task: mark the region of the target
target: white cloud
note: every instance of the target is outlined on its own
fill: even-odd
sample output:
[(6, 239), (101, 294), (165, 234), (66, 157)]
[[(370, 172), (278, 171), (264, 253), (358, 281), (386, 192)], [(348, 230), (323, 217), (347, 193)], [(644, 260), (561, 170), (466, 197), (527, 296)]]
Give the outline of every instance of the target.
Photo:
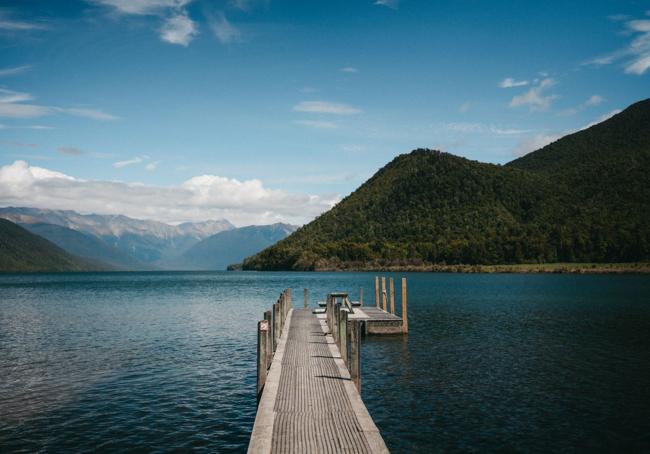
[(71, 107), (73, 108), (67, 108), (29, 104), (24, 103), (34, 99), (31, 94), (0, 88), (0, 117), (21, 118), (32, 118), (59, 113), (64, 113), (69, 115), (88, 118), (105, 121), (118, 119), (118, 117), (96, 109)]
[(188, 16), (184, 11), (180, 13), (170, 17), (165, 21), (160, 31), (160, 39), (171, 44), (176, 44), (184, 46), (188, 46), (194, 37), (199, 33), (195, 23)]
[(331, 129), (338, 128), (338, 125), (335, 123), (327, 121), (313, 120), (297, 120), (293, 122), (299, 125), (306, 126), (314, 128), (327, 129)]
[(0, 69), (0, 77), (5, 77), (14, 75), (22, 73), (32, 68), (32, 66), (30, 65), (23, 65), (21, 66), (8, 68)]
[(373, 3), (376, 5), (383, 6), (393, 9), (397, 9), (399, 5), (399, 0), (377, 0)]
[(341, 68), (340, 68), (339, 72), (352, 73), (358, 73), (359, 71), (357, 68), (349, 66)]
[(513, 152), (513, 156), (520, 157), (542, 148), (566, 135), (587, 129), (608, 119), (621, 112), (621, 109), (616, 109), (600, 116), (594, 121), (589, 123), (582, 127), (558, 133), (553, 133), (537, 134), (526, 138), (520, 141)]
[(192, 1), (190, 0), (87, 0), (93, 3), (115, 8), (119, 12), (125, 14), (147, 15), (152, 14), (159, 14), (168, 9), (176, 9), (184, 7)]
[(604, 100), (605, 99), (601, 96), (596, 94), (597, 95), (592, 95), (585, 103), (586, 106), (595, 106), (601, 104)]
[(137, 164), (141, 163), (146, 159), (143, 157), (137, 156), (137, 157), (127, 160), (120, 161), (113, 163), (113, 167), (116, 168), (120, 169), (128, 166)]
[(518, 95), (513, 97), (510, 103), (510, 107), (529, 106), (531, 110), (547, 110), (551, 104), (557, 97), (556, 95), (544, 95), (545, 91), (556, 84), (555, 80), (551, 78), (545, 78), (522, 95)]
[(219, 12), (217, 15), (208, 15), (208, 22), (210, 27), (214, 34), (221, 43), (226, 44), (237, 42), (241, 39), (241, 31), (229, 21), (223, 13)]
[(146, 15), (167, 16), (159, 30), (160, 39), (165, 42), (184, 46), (188, 46), (193, 39), (198, 35), (198, 29), (197, 25), (189, 16), (186, 7), (194, 0), (86, 0), (92, 3), (109, 7), (122, 14), (133, 15)]
[(24, 161), (16, 161), (0, 168), (0, 205), (27, 206), (56, 209), (73, 209), (83, 213), (122, 214), (136, 218), (154, 219), (164, 222), (200, 221), (207, 219), (226, 218), (238, 225), (261, 224), (281, 221), (300, 224), (308, 221), (330, 208), (341, 199), (339, 195), (314, 195), (290, 193), (285, 191), (267, 188), (257, 179), (242, 181), (214, 175), (202, 175), (191, 178), (179, 185), (166, 187), (110, 181), (84, 180), (46, 169), (32, 166)]
[(154, 161), (149, 163), (145, 166), (145, 170), (150, 171), (155, 171), (158, 167), (158, 166), (161, 162), (159, 159), (158, 161)]
[(357, 114), (363, 112), (359, 109), (342, 103), (335, 103), (324, 101), (303, 101), (294, 106), (293, 110), (298, 112), (321, 113), (341, 115), (346, 115)]
[(529, 85), (529, 81), (525, 80), (518, 81), (510, 77), (508, 77), (499, 83), (499, 87), (502, 88), (508, 88), (519, 87)]
[(346, 144), (341, 146), (341, 147), (344, 151), (353, 152), (361, 152), (367, 149), (365, 145), (355, 144)]
[(588, 64), (601, 65), (606, 65), (611, 64), (617, 61), (623, 61), (624, 68), (624, 72), (628, 74), (641, 75), (645, 74), (650, 67), (650, 20), (647, 19), (629, 20), (625, 24), (627, 34), (636, 36), (625, 48), (619, 49), (610, 53), (593, 59), (587, 62)]

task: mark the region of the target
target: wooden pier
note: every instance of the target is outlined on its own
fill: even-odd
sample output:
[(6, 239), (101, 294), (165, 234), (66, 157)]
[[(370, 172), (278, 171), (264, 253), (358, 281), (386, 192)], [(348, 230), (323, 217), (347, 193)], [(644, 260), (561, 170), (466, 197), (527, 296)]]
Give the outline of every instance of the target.
[(271, 311), (267, 311), (263, 320), (258, 323), (258, 409), (248, 449), (248, 453), (389, 453), (386, 444), (368, 412), (360, 396), (361, 379), (360, 368), (360, 334), (392, 334), (404, 332), (403, 318), (379, 308), (352, 304), (345, 293), (331, 293), (327, 298), (326, 308), (313, 310), (308, 307), (307, 289), (304, 293), (304, 308), (294, 309), (292, 303), (292, 292), (290, 288), (283, 292)]

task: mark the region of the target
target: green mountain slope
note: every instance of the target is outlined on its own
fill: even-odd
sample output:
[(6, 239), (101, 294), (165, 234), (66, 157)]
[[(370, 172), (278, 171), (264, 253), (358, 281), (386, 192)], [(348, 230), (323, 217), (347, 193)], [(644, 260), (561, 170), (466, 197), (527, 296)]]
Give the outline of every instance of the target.
[(245, 257), (258, 252), (284, 238), (297, 229), (295, 226), (278, 223), (273, 225), (249, 226), (220, 232), (203, 240), (186, 251), (180, 258), (164, 263), (165, 268), (179, 270), (225, 270), (229, 264), (240, 263)]
[(87, 261), (69, 254), (54, 244), (47, 240), (31, 233), (25, 229), (5, 219), (0, 219), (0, 272), (17, 272), (50, 271), (54, 272), (69, 271), (90, 271), (95, 270), (99, 271), (111, 269), (106, 265)]
[(441, 152), (421, 149), (397, 157), (338, 205), (284, 240), (245, 261), (243, 269), (287, 270), (331, 269), (433, 264), (491, 264), (565, 262), (612, 262), (650, 260), (650, 101), (642, 101), (601, 124), (563, 138), (544, 148), (503, 166), (480, 163)]
[(33, 233), (50, 241), (72, 255), (92, 261), (105, 263), (117, 269), (124, 270), (148, 270), (155, 269), (150, 265), (144, 264), (133, 257), (93, 236), (85, 234), (69, 228), (58, 225), (41, 223), (33, 224), (20, 224), (20, 226)]

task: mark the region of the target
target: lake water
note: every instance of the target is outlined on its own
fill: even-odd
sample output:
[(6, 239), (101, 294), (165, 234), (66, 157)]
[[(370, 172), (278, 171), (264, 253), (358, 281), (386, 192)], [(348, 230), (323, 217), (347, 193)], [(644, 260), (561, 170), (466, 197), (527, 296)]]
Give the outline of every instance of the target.
[[(0, 275), (0, 451), (72, 452), (89, 450), (154, 452), (193, 449), (215, 452), (241, 452), (246, 450), (256, 411), (255, 390), (256, 323), (285, 287), (294, 287), (294, 300), (301, 305), (303, 287), (309, 288), (312, 304), (330, 291), (349, 291), (355, 300), (360, 286), (364, 286), (367, 304), (372, 304), (374, 274), (358, 273), (167, 273), (45, 274)], [(648, 452), (650, 448), (650, 277), (641, 276), (406, 274), (409, 285), (410, 335), (366, 338), (362, 341), (362, 397), (392, 452), (545, 452), (553, 451)]]

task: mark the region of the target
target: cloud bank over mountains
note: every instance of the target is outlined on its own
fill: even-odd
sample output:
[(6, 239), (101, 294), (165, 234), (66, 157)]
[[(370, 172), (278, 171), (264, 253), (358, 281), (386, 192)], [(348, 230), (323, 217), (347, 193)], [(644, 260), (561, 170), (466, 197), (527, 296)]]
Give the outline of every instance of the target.
[(203, 175), (192, 177), (180, 185), (166, 187), (116, 181), (84, 180), (51, 170), (29, 165), (26, 161), (18, 160), (10, 164), (0, 167), (0, 206), (25, 206), (54, 209), (72, 209), (82, 213), (121, 214), (136, 218), (151, 219), (174, 224), (189, 221), (197, 222), (207, 219), (225, 218), (237, 225), (281, 223), (301, 224), (309, 221), (336, 204), (341, 198), (337, 195), (314, 195), (291, 193), (281, 190), (267, 188), (257, 179), (242, 181), (215, 175)]

